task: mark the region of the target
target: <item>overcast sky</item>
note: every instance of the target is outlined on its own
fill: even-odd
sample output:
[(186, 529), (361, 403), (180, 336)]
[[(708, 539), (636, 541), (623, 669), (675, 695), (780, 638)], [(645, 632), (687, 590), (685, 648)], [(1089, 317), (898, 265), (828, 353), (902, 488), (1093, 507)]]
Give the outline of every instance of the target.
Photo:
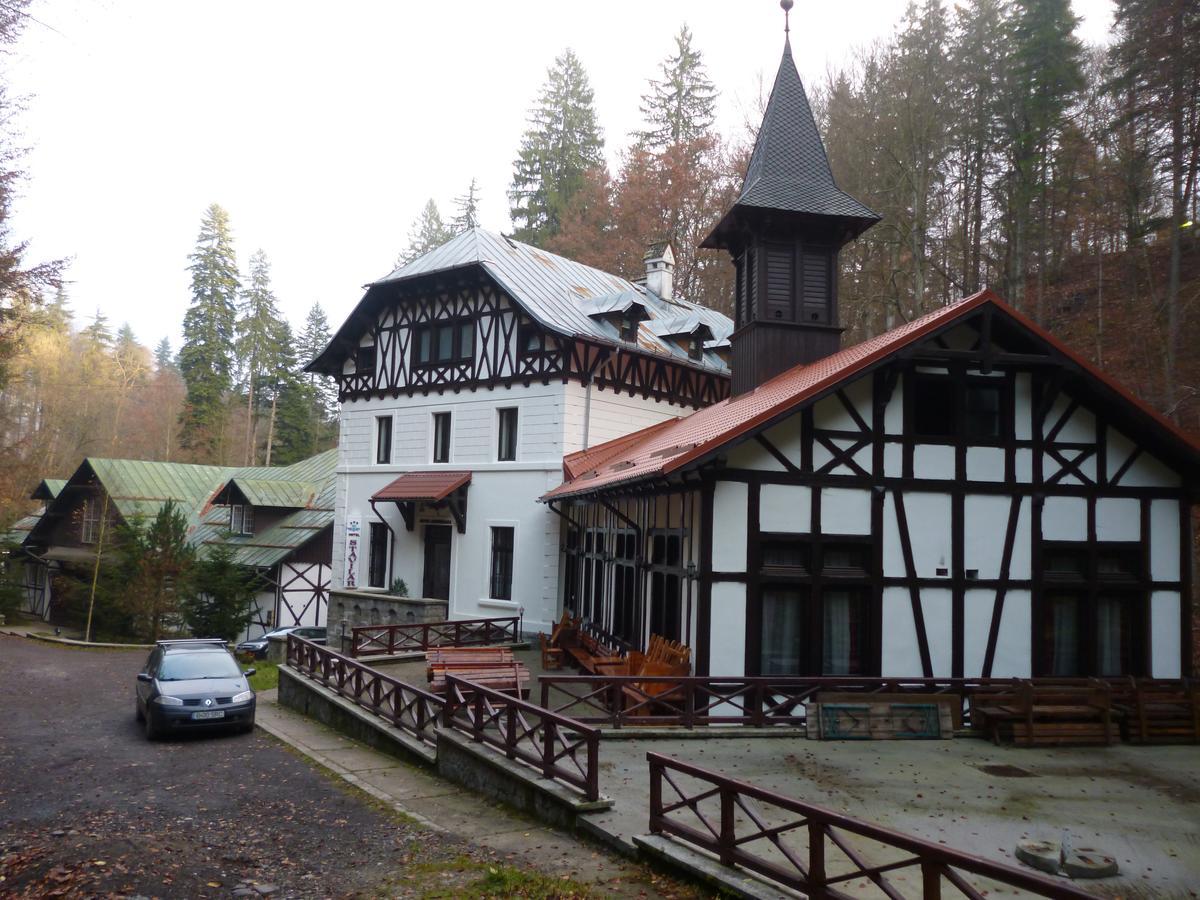
[[(189, 294), (187, 263), (205, 207), (215, 201), (229, 210), (241, 266), (258, 247), (268, 253), (280, 307), (296, 327), (315, 300), (324, 305), (335, 329), (361, 296), (361, 284), (387, 274), (425, 200), (433, 196), (448, 219), (455, 198), (476, 176), (482, 193), (482, 225), (501, 232), (510, 230), (505, 192), (528, 111), (556, 54), (572, 46), (589, 73), (611, 163), (639, 123), (638, 100), (685, 20), (720, 92), (719, 120), (726, 134), (742, 128), (764, 78), (769, 89), (782, 49), (782, 14), (775, 0), (547, 0), (306, 3), (259, 0), (35, 0), (32, 22), (5, 64), (14, 91), (28, 99), (18, 122), (28, 176), (15, 212), (14, 235), (30, 241), (30, 259), (69, 257), (70, 301), (81, 326), (100, 308), (115, 327), (128, 320), (141, 341), (152, 346), (167, 335), (176, 350)], [(806, 85), (847, 60), (855, 48), (890, 34), (903, 11), (905, 0), (798, 0), (792, 14), (794, 55)], [(1074, 0), (1085, 41), (1104, 42), (1111, 22), (1111, 0)]]

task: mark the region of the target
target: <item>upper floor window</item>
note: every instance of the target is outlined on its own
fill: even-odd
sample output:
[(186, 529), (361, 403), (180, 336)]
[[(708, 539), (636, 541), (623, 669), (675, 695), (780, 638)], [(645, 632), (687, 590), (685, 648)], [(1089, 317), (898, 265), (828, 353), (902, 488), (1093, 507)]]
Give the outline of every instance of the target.
[(83, 505), (81, 524), (81, 542), (85, 544), (92, 544), (97, 543), (101, 519), (101, 512), (100, 505), (95, 498), (88, 498)]
[(432, 462), (437, 463), (448, 463), (450, 459), (451, 435), (451, 413), (447, 412), (433, 413), (433, 447)]
[(449, 364), (471, 359), (474, 355), (475, 327), (474, 320), (448, 320), (417, 326), (414, 330), (415, 364), (421, 366)]
[(393, 420), (392, 416), (381, 416), (376, 418), (376, 464), (391, 464), (392, 450), (392, 434)]
[(1000, 440), (1011, 432), (1011, 420), (1007, 413), (1010, 403), (1006, 383), (995, 378), (963, 377), (916, 372), (912, 377), (912, 411), (911, 430), (917, 437), (936, 438), (964, 438), (977, 441)]
[(373, 374), (376, 366), (376, 345), (358, 346), (355, 356), (355, 371), (360, 374), (365, 373)]
[(254, 533), (254, 510), (252, 506), (246, 505), (233, 505), (230, 509), (230, 531), (235, 534), (244, 534), (248, 535)]
[(497, 457), (498, 461), (516, 461), (517, 453), (518, 411), (516, 407), (498, 409), (498, 436)]
[(526, 323), (519, 326), (518, 331), (518, 343), (520, 355), (525, 356), (532, 356), (544, 353), (546, 349), (543, 332), (534, 324)]

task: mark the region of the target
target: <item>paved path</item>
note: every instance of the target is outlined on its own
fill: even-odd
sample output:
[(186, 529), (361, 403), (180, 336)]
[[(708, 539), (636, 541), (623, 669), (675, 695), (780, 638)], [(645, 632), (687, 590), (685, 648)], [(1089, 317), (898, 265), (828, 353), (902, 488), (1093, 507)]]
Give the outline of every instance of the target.
[[(325, 731), (322, 727), (264, 701), (259, 714), (264, 725), (282, 735), (338, 775), (385, 801), (378, 803), (342, 783), (260, 729), (250, 735), (210, 735), (147, 743), (133, 717), (133, 681), (144, 652), (69, 649), (15, 637), (0, 637), (0, 896), (42, 897), (57, 889), (65, 896), (134, 895), (173, 897), (229, 896), (231, 892), (273, 888), (273, 897), (420, 896), (432, 889), (450, 893), (496, 861), (531, 866), (593, 885), (598, 896), (691, 896), (694, 892), (581, 842), (483, 802), (420, 771)], [(413, 817), (397, 815), (400, 806)]]

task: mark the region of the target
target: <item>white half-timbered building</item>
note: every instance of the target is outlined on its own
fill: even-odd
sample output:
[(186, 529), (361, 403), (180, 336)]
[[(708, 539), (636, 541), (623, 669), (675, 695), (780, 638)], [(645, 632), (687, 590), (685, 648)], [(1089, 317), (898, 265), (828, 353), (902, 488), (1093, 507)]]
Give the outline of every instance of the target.
[(548, 629), (558, 612), (560, 519), (537, 498), (562, 481), (563, 456), (721, 400), (729, 395), (728, 338), (733, 323), (726, 317), (673, 295), (671, 248), (659, 244), (646, 252), (646, 282), (638, 284), (475, 227), (373, 284), (326, 349), (308, 368), (337, 378), (342, 405), (333, 554), (334, 587), (385, 592), (406, 590), (409, 596), (445, 600), (451, 619), (524, 614), (526, 629)]
[(732, 396), (697, 412), (566, 458), (566, 481), (543, 498), (564, 519), (563, 604), (636, 647), (656, 633), (691, 645), (698, 675), (1035, 676), (1191, 675), (1192, 511), (1200, 484), (1200, 452), (1188, 436), (986, 289), (856, 346), (839, 349), (836, 280), (838, 249), (875, 223), (875, 216), (837, 188), (789, 50), (785, 51), (739, 200), (705, 242), (729, 251), (737, 268), (736, 329), (731, 338)]

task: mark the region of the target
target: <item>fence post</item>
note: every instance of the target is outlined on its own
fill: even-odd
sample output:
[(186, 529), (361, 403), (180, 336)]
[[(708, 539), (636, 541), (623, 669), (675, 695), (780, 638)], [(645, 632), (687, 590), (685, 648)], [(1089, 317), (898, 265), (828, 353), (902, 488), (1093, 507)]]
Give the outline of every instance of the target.
[(545, 778), (553, 778), (554, 758), (557, 731), (557, 723), (548, 718), (543, 718), (541, 723), (543, 732), (542, 761), (542, 773)]
[(473, 737), (476, 742), (483, 742), (483, 698), (482, 691), (478, 689), (474, 691), (472, 698), (472, 729)]
[(540, 680), (540, 706), (544, 709), (549, 709), (549, 691), (550, 685), (544, 678)]
[(689, 681), (685, 683), (684, 708), (684, 726), (689, 730), (693, 730), (695, 723), (695, 686), (694, 682)]
[(930, 861), (922, 860), (921, 864), (923, 900), (940, 900), (941, 894), (941, 866), (937, 863)]
[(599, 769), (599, 736), (595, 732), (587, 737), (587, 799), (592, 802), (599, 799), (598, 777)]
[(648, 755), (650, 775), (650, 814), (649, 829), (652, 834), (662, 833), (662, 763), (652, 756)]
[(754, 682), (754, 689), (753, 693), (754, 699), (752, 714), (752, 722), (755, 727), (762, 727), (765, 723), (765, 683), (761, 680)]
[(824, 845), (824, 825), (812, 818), (810, 813), (808, 828), (809, 847), (808, 852), (808, 883), (805, 887), (805, 891), (809, 897), (815, 900), (821, 900), (826, 897)]
[(735, 804), (735, 795), (733, 789), (728, 785), (723, 783), (719, 785), (720, 809), (720, 821), (719, 856), (723, 865), (730, 866), (734, 865), (734, 853), (736, 837), (734, 812)]
[(504, 743), (506, 756), (510, 759), (516, 759), (516, 742), (517, 744), (516, 731), (517, 707), (513, 704), (507, 704), (505, 707), (505, 728)]

